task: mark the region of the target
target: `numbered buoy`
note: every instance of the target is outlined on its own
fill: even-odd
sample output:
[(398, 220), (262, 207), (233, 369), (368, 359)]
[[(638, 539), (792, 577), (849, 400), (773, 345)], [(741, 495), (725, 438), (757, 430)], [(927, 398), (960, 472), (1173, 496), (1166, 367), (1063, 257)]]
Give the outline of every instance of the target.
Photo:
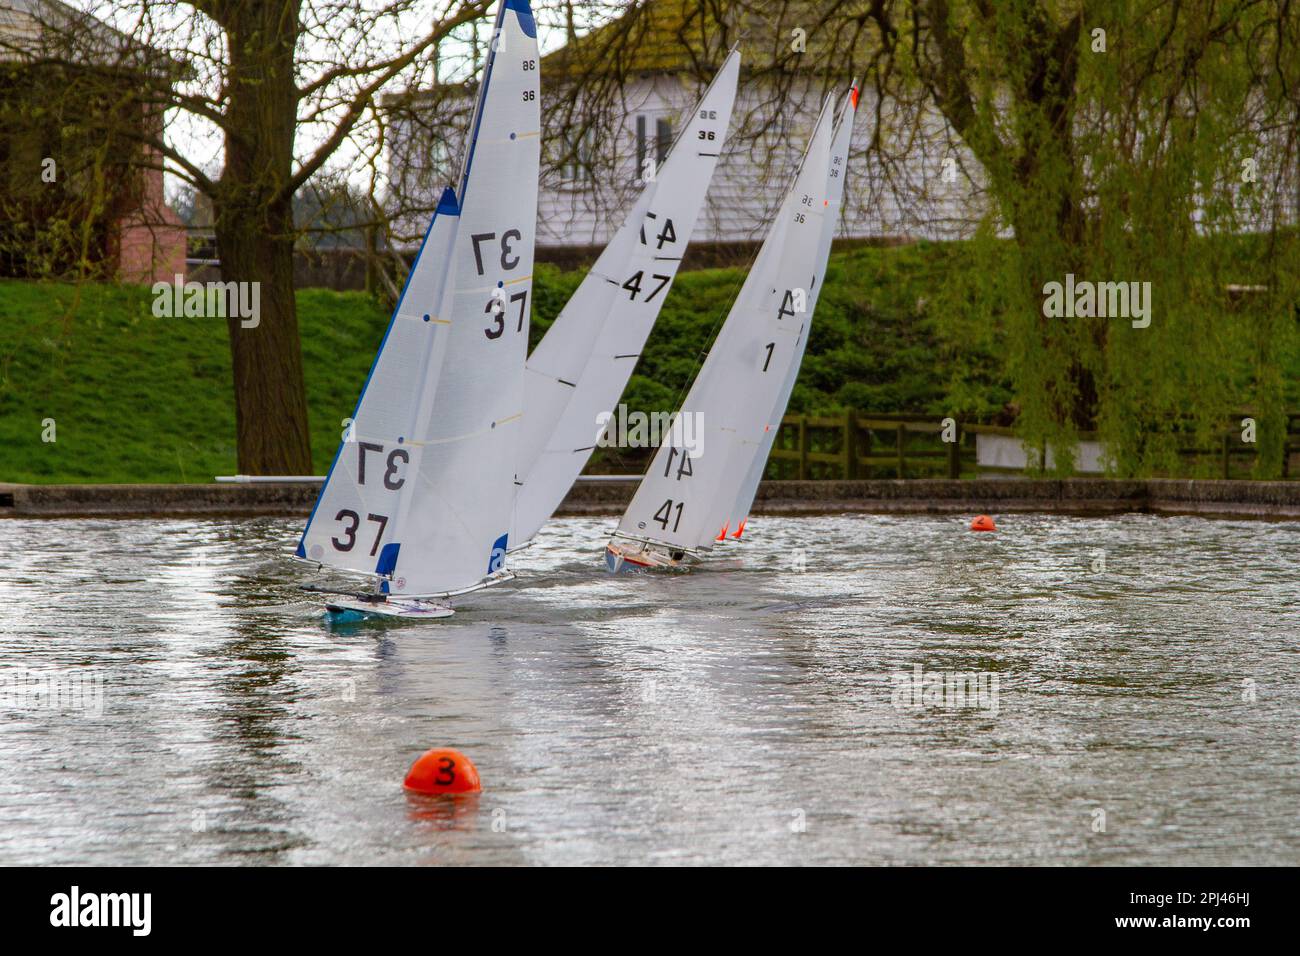
[(480, 793), (481, 787), (478, 771), (470, 759), (456, 749), (436, 748), (425, 752), (412, 765), (404, 781), (403, 788), (416, 793), (430, 795)]
[(989, 515), (979, 515), (973, 519), (970, 526), (970, 530), (978, 532), (983, 531), (991, 532), (996, 530), (996, 526), (994, 521)]

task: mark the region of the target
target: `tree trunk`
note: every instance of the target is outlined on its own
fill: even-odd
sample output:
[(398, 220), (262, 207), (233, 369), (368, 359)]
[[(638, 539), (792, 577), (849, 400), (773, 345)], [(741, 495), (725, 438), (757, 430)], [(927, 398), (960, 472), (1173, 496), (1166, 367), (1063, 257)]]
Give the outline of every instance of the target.
[(228, 318), (235, 396), (239, 472), (247, 474), (310, 474), (312, 467), (303, 367), (293, 283), (294, 223), (289, 186), (292, 175), (297, 101), (294, 68), (299, 3), (295, 0), (214, 4), (213, 14), (226, 31), (230, 54), (224, 169), (214, 197), (215, 231), (224, 282), (256, 283), (257, 320), (233, 315)]
[[(1040, 302), (1044, 282), (1064, 280), (1066, 273), (1079, 273), (1085, 268), (1086, 226), (1082, 205), (1082, 171), (1074, 140), (1075, 92), (1082, 21), (1081, 12), (1055, 30), (1047, 14), (1035, 6), (1022, 39), (1023, 62), (1018, 76), (1021, 83), (1011, 86), (1017, 135), (1016, 151), (1008, 167), (1014, 185), (1001, 191), (1013, 197), (1011, 219), (1029, 287), (1030, 301)], [(1069, 324), (1045, 320), (1038, 323), (1043, 354), (1074, 354), (1063, 380), (1049, 385), (1052, 424), (1086, 431), (1095, 427), (1099, 398), (1096, 373), (1083, 353), (1104, 354), (1107, 326), (1094, 319), (1076, 319)], [(1092, 347), (1080, 347), (1086, 337)]]
[(310, 474), (312, 469), (303, 369), (293, 283), (293, 248), (290, 222), (284, 221), (290, 214), (275, 216), (282, 221), (251, 221), (247, 213), (229, 215), (225, 224), (219, 211), (216, 233), (224, 281), (258, 282), (260, 314), (254, 327), (250, 319), (228, 316), (234, 386), (239, 471), (245, 475)]

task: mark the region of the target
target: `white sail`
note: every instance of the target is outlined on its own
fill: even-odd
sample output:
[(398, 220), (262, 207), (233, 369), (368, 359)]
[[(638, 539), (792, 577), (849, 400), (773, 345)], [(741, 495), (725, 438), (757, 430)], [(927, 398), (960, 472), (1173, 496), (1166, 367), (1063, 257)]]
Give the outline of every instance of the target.
[(809, 291), (807, 307), (796, 353), (766, 424), (761, 444), (755, 454), (745, 481), (729, 514), (724, 516), (721, 527), (730, 538), (740, 538), (796, 381), (807, 344), (814, 312), (824, 281), (830, 249), (840, 218), (846, 172), (858, 97), (856, 80), (844, 97), (835, 123), (827, 185), (825, 213), (817, 261), (819, 269)]
[(439, 367), (447, 336), (437, 334), (431, 319), (441, 301), (460, 212), (452, 189), (445, 190), (411, 268), (370, 373), (297, 548), (296, 556), (341, 570), (377, 574), (383, 544), (392, 540), (390, 524), (401, 502), (415, 488), (406, 478), (411, 452), (404, 442), (412, 433), (419, 387), (425, 375)]
[(681, 414), (697, 416), (694, 431), (704, 439), (698, 455), (672, 441), (661, 445), (619, 526), (616, 536), (655, 543), (671, 551), (695, 551), (716, 536), (715, 514), (730, 509), (746, 476), (753, 453), (799, 345), (799, 330), (820, 248), (834, 116), (828, 96), (796, 174), (739, 295), (682, 406)]
[(517, 463), (520, 477), (512, 545), (522, 545), (550, 518), (591, 456), (601, 432), (600, 416), (611, 411), (623, 392), (669, 290), (691, 236), (729, 126), (739, 73), (740, 55), (733, 50), (698, 103), (652, 182), (647, 184), (623, 224), (529, 358), (525, 380), (525, 423)]
[(422, 448), (411, 478), (420, 486), (399, 515), (402, 536), (388, 591), (397, 595), (429, 595), (465, 590), (504, 569), (515, 480), (514, 456), (523, 410), (523, 370), (527, 353), (540, 153), (537, 30), (526, 0), (504, 0), (470, 137), (461, 189), (461, 216), (442, 313), (448, 320), (448, 352), (430, 400), (422, 402), (416, 429)]
[[(502, 0), (469, 135), (460, 186), (459, 215), (445, 217), (451, 223), (449, 248), (442, 246), (443, 278), (417, 300), (414, 277), (399, 306), (393, 329), (415, 328), (414, 336), (386, 343), (361, 403), (363, 413), (373, 391), (381, 387), (394, 406), (383, 410), (387, 427), (372, 434), (365, 454), (341, 450), (304, 537), (306, 557), (339, 567), (384, 575), (384, 591), (408, 597), (460, 593), (502, 576), (514, 489), (514, 450), (522, 409), (536, 218), (540, 126), (536, 27), (527, 0)], [(356, 544), (341, 561), (330, 550), (340, 525), (330, 519), (337, 507), (357, 516)], [(390, 387), (384, 356), (401, 347), (412, 367)], [(437, 218), (419, 260), (425, 259), (438, 228)], [(341, 472), (340, 461), (356, 460), (356, 471)]]

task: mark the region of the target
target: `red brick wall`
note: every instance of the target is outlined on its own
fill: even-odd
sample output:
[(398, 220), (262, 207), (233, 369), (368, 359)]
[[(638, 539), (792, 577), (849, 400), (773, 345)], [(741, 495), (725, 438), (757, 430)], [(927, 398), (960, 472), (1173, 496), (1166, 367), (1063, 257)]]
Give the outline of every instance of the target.
[[(181, 219), (164, 201), (163, 174), (160, 168), (143, 169), (143, 203), (120, 219), (117, 226), (118, 275), (119, 281), (150, 284), (157, 281), (171, 282), (176, 274), (185, 275), (186, 231)], [(151, 148), (145, 147), (146, 162), (161, 165), (161, 157)], [(161, 112), (146, 117), (146, 124), (161, 125)]]

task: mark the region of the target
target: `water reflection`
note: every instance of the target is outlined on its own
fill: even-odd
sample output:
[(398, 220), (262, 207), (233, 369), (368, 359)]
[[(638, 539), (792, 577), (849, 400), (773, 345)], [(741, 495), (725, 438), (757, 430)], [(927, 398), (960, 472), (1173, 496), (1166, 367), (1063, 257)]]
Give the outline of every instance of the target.
[[(0, 556), (0, 670), (102, 674), (105, 706), (100, 716), (1, 700), (0, 863), (603, 863), (634, 862), (1295, 863), (1300, 857), (1300, 754), (1293, 745), (1300, 672), (1295, 646), (1300, 574), (1296, 526), (1127, 516), (1107, 520), (1007, 515), (995, 535), (969, 535), (958, 518), (851, 517), (756, 520), (729, 562), (692, 575), (608, 577), (597, 559), (607, 520), (558, 521), (521, 557), (518, 582), (461, 599), (457, 617), (436, 623), (327, 625), (318, 598), (296, 589), (312, 572), (286, 559), (298, 531), (294, 521), (6, 521), (5, 528), (22, 546)], [(478, 764), (485, 792), (471, 799), (411, 797), (400, 789), (408, 765), (430, 746), (457, 746)], [(896, 677), (920, 667), (925, 674), (997, 676), (997, 706), (895, 706)]]

